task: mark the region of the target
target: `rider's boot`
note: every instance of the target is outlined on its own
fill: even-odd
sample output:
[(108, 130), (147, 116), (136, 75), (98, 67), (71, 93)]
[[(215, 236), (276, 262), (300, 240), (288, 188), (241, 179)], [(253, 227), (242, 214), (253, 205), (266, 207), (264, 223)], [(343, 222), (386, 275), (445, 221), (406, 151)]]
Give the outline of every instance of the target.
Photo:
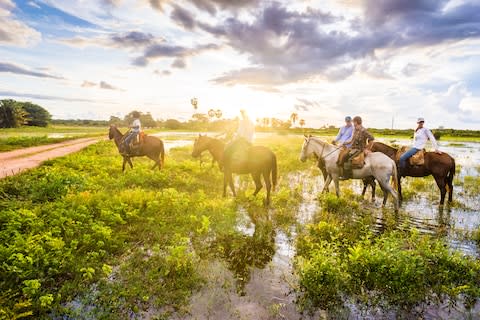
[(346, 180), (351, 179), (352, 175), (352, 168), (351, 163), (352, 162), (348, 161), (344, 163), (343, 170), (341, 170), (343, 174), (338, 178), (341, 180)]

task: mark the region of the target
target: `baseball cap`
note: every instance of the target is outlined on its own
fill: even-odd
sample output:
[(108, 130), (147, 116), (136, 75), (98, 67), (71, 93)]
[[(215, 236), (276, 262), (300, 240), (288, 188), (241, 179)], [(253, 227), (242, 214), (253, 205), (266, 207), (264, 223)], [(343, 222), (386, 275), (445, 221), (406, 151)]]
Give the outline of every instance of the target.
[(417, 123), (424, 122), (425, 122), (424, 118), (423, 117), (419, 117), (417, 120)]
[(352, 121), (352, 118), (350, 116), (346, 116), (345, 119), (345, 121)]

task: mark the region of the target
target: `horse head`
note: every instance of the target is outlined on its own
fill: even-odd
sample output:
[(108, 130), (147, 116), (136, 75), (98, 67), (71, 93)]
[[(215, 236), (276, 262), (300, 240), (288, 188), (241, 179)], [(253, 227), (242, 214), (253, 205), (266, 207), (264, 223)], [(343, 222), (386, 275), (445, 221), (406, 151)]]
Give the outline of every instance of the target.
[(207, 149), (209, 145), (210, 139), (207, 135), (203, 135), (199, 134), (198, 138), (195, 139), (192, 153), (192, 157), (196, 158), (200, 156), (201, 153)]
[(115, 135), (115, 131), (116, 127), (115, 125), (111, 124), (109, 130), (109, 139), (111, 140), (113, 139)]
[(304, 135), (305, 138), (304, 141), (300, 155), (300, 161), (305, 162), (308, 157), (313, 153), (310, 142), (312, 137), (311, 135), (307, 136), (308, 135)]

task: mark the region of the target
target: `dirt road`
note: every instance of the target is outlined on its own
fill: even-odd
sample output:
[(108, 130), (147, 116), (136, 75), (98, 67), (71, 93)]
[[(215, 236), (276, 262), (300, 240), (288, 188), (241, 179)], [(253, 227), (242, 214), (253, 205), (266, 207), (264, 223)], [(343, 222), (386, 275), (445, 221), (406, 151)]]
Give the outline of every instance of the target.
[(71, 140), (59, 143), (48, 145), (33, 147), (0, 153), (0, 179), (9, 176), (17, 174), (21, 172), (38, 166), (44, 161), (62, 156), (79, 151), (87, 146), (97, 142), (100, 138), (84, 138), (82, 139)]

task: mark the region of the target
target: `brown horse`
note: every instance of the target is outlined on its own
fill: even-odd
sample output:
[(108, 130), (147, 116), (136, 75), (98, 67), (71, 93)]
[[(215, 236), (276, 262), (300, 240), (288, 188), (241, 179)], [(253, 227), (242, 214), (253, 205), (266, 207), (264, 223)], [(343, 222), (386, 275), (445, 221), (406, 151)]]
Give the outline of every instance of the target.
[(277, 160), (275, 154), (268, 148), (261, 146), (249, 146), (246, 150), (245, 161), (239, 161), (233, 157), (225, 156), (225, 145), (221, 140), (209, 137), (205, 135), (200, 135), (195, 141), (192, 156), (197, 157), (206, 150), (210, 152), (214, 160), (218, 162), (220, 168), (223, 168), (224, 175), (223, 196), (226, 196), (227, 183), (229, 186), (234, 196), (236, 196), (232, 174), (251, 174), (255, 184), (256, 188), (253, 194), (255, 197), (262, 188), (261, 176), (263, 176), (267, 191), (265, 203), (270, 205), (270, 195), (273, 185), (273, 191), (277, 183)]
[[(439, 154), (435, 152), (425, 152), (424, 165), (418, 166), (412, 166), (407, 162), (407, 166), (403, 172), (399, 170), (398, 179), (398, 189), (400, 202), (402, 200), (401, 185), (400, 181), (402, 176), (419, 177), (423, 177), (431, 175), (433, 176), (439, 189), (441, 194), (440, 205), (444, 204), (446, 193), (448, 190), (448, 202), (452, 202), (453, 184), (453, 179), (455, 172), (455, 161), (451, 156), (446, 153)], [(373, 142), (368, 148), (373, 152), (381, 152), (385, 154), (395, 161), (398, 159), (396, 159), (397, 149), (380, 142)]]
[(139, 146), (135, 154), (130, 155), (126, 155), (122, 154), (122, 149), (121, 144), (123, 143), (123, 139), (125, 135), (121, 133), (115, 125), (111, 125), (109, 131), (109, 140), (114, 139), (116, 145), (123, 158), (122, 171), (123, 172), (127, 163), (133, 168), (131, 157), (146, 156), (155, 162), (154, 167), (153, 165), (152, 170), (158, 167), (159, 169), (163, 168), (165, 153), (163, 141), (155, 137), (149, 136), (145, 136), (144, 142)]

